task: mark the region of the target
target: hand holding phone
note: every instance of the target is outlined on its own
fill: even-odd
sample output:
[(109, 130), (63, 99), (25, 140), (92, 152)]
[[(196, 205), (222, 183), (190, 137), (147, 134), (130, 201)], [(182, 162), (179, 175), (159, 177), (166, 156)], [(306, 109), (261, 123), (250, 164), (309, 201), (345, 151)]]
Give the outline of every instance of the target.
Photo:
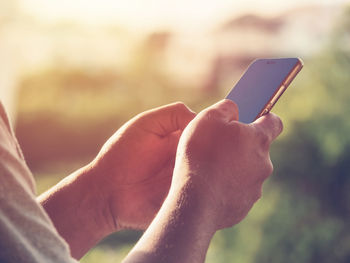
[(245, 123), (250, 123), (261, 116), (268, 113), (295, 77), (303, 67), (303, 63), (301, 59), (297, 58), (281, 58), (277, 59), (258, 59), (252, 62), (236, 85), (225, 98), (232, 100), (237, 104), (239, 111), (239, 121)]

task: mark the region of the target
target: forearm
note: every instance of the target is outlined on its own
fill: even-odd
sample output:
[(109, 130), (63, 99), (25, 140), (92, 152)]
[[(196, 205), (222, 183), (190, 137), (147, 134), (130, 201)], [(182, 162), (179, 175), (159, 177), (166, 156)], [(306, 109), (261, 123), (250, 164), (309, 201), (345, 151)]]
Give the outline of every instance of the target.
[(190, 183), (187, 183), (177, 189), (172, 189), (156, 217), (151, 224), (142, 237), (126, 258), (124, 263), (133, 263), (140, 262), (144, 263), (151, 262), (165, 262), (169, 263), (176, 262), (191, 263), (204, 262), (206, 254), (210, 241), (216, 230), (215, 223), (215, 216), (211, 211), (207, 210), (201, 196), (197, 193)]
[(38, 200), (46, 211), (53, 222), (58, 232), (66, 241), (69, 244), (72, 256), (78, 259), (82, 257), (87, 251), (103, 238), (110, 233), (106, 226), (109, 225), (104, 222), (103, 208), (106, 204), (104, 197), (97, 195), (98, 191), (95, 189), (96, 185), (92, 181), (88, 167), (84, 167), (67, 177), (59, 183), (38, 197)]

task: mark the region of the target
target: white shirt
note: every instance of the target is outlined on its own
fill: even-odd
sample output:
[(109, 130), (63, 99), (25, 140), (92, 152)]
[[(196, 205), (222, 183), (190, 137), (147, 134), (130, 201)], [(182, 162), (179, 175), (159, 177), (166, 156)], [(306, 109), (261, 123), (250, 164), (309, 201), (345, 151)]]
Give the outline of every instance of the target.
[(77, 262), (70, 255), (69, 247), (66, 243), (59, 235), (50, 219), (42, 207), (36, 200), (34, 179), (29, 169), (26, 164), (2, 104), (0, 102), (0, 262), (11, 262), (46, 263), (51, 262), (64, 263)]

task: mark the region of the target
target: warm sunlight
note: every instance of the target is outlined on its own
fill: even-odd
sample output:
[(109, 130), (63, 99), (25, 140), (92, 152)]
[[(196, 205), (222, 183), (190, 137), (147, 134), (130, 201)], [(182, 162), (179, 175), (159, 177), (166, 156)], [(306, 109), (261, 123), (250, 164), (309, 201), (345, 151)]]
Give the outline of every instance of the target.
[(204, 0), (174, 0), (170, 1), (158, 0), (127, 0), (123, 1), (107, 0), (93, 0), (87, 1), (79, 0), (75, 1), (63, 0), (52, 0), (48, 1), (42, 0), (23, 0), (23, 9), (31, 14), (51, 21), (64, 20), (71, 20), (86, 23), (101, 24), (107, 24), (114, 23), (121, 24), (130, 28), (141, 29), (169, 28), (186, 30), (190, 29), (203, 30), (234, 15), (247, 12), (257, 13), (267, 15), (272, 15), (292, 8), (316, 4), (326, 5), (344, 2), (341, 0), (307, 0), (286, 0), (282, 1), (274, 0), (261, 1), (253, 0), (240, 1), (224, 0), (218, 1)]
[[(202, 200), (220, 200), (240, 192), (246, 201), (232, 205), (241, 211), (242, 204), (247, 204), (249, 188), (254, 191), (254, 201), (261, 193), (259, 184), (267, 175), (250, 181), (248, 170), (253, 169), (252, 176), (271, 169), (270, 157), (275, 171), (264, 185), (262, 198), (243, 221), (232, 228), (218, 231), (210, 242), (205, 263), (330, 263), (349, 263), (350, 253), (349, 173), (350, 155), (350, 0), (0, 0), (0, 138), (9, 133), (1, 104), (5, 107), (25, 158), (25, 163), (33, 174), (38, 195), (52, 188), (42, 199), (41, 213), (47, 211), (58, 231), (50, 231), (67, 241), (73, 256), (84, 255), (80, 263), (121, 262), (143, 233), (131, 230), (119, 231), (98, 242), (121, 225), (131, 229), (146, 226), (164, 199), (169, 187), (176, 155), (178, 167), (203, 167), (204, 177), (194, 172), (194, 178), (213, 179), (192, 186), (211, 186), (199, 198), (200, 190), (193, 196)], [(270, 154), (266, 149), (272, 136), (259, 136), (260, 132), (268, 128), (275, 133), (279, 130), (277, 122), (260, 128), (254, 124), (226, 131), (226, 127), (240, 125), (234, 120), (227, 124), (211, 118), (225, 114), (197, 115), (211, 124), (196, 122), (181, 135), (182, 141), (194, 140), (177, 148), (186, 150), (179, 154), (175, 152), (181, 131), (194, 116), (183, 104), (197, 113), (225, 98), (250, 63), (258, 58), (268, 58), (263, 68), (274, 58), (302, 58), (305, 66), (271, 110), (280, 117), (284, 125), (283, 133), (271, 145)], [(44, 232), (6, 215), (14, 209), (19, 211), (29, 202), (35, 202), (35, 192), (31, 198), (17, 199), (18, 190), (7, 192), (10, 184), (22, 185), (32, 182), (30, 176), (11, 180), (13, 174), (27, 169), (12, 169), (6, 158), (20, 152), (17, 143), (0, 139), (0, 221), (0, 236), (0, 262), (22, 262), (3, 258), (4, 253), (10, 257), (33, 252), (46, 262), (59, 261), (43, 258), (40, 254), (60, 247), (40, 237), (48, 229), (42, 220), (37, 226), (46, 227)], [(268, 99), (276, 98), (282, 93), (267, 89), (287, 82), (286, 75), (275, 78), (273, 74), (283, 68), (276, 64), (272, 71), (256, 70), (253, 75), (247, 75), (243, 94), (249, 93), (250, 102), (237, 102), (241, 121), (245, 109), (261, 110)], [(202, 216), (198, 211), (202, 205), (196, 205), (191, 213), (195, 218), (195, 229), (199, 229), (202, 237), (207, 235), (201, 227), (208, 214), (230, 216), (216, 209)], [(192, 255), (193, 238), (187, 223), (180, 223), (188, 229), (186, 243), (176, 243)], [(58, 192), (62, 202), (47, 206), (47, 197)], [(35, 220), (35, 215), (24, 210), (17, 215), (24, 220)], [(55, 184), (80, 167), (84, 167), (70, 177), (58, 188)], [(176, 101), (184, 102), (146, 113), (141, 113)], [(202, 199), (216, 190), (219, 198)], [(200, 162), (190, 165), (191, 159), (203, 155)], [(79, 176), (83, 173), (82, 185), (73, 183)], [(8, 154), (1, 151), (7, 145), (14, 150)], [(12, 243), (13, 238), (32, 244)], [(244, 132), (245, 128), (257, 127), (249, 132)], [(60, 221), (67, 227), (60, 231)], [(10, 233), (6, 225), (15, 226)], [(145, 123), (139, 119), (147, 115)], [(71, 190), (62, 192), (69, 185)]]

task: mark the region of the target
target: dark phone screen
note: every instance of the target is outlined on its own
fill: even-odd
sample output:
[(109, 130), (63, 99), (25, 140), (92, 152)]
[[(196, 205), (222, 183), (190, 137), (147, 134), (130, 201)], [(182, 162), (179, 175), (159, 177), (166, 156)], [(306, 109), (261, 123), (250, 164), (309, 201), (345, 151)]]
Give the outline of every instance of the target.
[(244, 74), (234, 87), (229, 93), (226, 98), (232, 100), (238, 105), (239, 111), (239, 121), (245, 123), (250, 123), (254, 121), (259, 113), (263, 110), (264, 106), (268, 103), (276, 91), (282, 84), (283, 82), (299, 61), (299, 58), (283, 58), (279, 59), (259, 59), (254, 61), (248, 68)]

